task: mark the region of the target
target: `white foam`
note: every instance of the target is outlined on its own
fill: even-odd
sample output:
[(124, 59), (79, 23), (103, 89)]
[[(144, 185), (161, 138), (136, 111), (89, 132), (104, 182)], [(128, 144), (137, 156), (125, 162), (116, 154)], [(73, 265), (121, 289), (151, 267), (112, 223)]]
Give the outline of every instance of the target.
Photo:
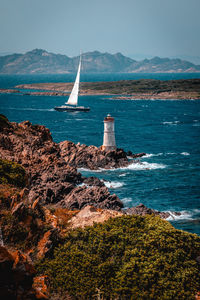
[(124, 203), (127, 203), (132, 202), (132, 198), (126, 197), (124, 198), (123, 198), (120, 200)]
[(187, 156), (191, 154), (187, 152), (183, 152), (179, 154), (183, 155)]
[(161, 123), (164, 125), (176, 125), (181, 122), (179, 121), (166, 121)]
[(169, 155), (173, 155), (178, 154), (173, 152), (169, 152), (165, 154)]
[(114, 168), (109, 169), (105, 169), (101, 168), (97, 170), (92, 170), (84, 168), (78, 168), (78, 171), (81, 172), (92, 172), (96, 173), (108, 171), (125, 170), (135, 170), (133, 171), (146, 170), (163, 169), (167, 167), (167, 166), (163, 164), (153, 163), (149, 163), (144, 161), (142, 162), (135, 162), (131, 164), (126, 167)]
[(186, 219), (193, 220), (192, 215), (192, 214), (186, 211), (180, 211), (180, 215), (173, 214), (175, 213), (171, 211), (165, 211), (167, 212), (171, 215), (165, 220), (172, 221), (184, 220)]
[(133, 163), (127, 167), (126, 168), (122, 168), (120, 169), (136, 170), (136, 171), (139, 170), (147, 170), (162, 169), (166, 168), (166, 165), (162, 164), (154, 163), (142, 162), (138, 162), (140, 163)]
[(78, 168), (77, 171), (80, 172), (86, 172), (99, 173), (104, 171), (108, 171), (111, 169), (105, 169), (101, 168), (97, 170), (93, 170), (85, 168)]
[(124, 173), (117, 176), (122, 177), (126, 176), (126, 174)]
[(169, 125), (173, 124), (173, 122), (162, 122), (163, 126), (164, 125), (168, 124)]
[(124, 182), (110, 181), (103, 181), (106, 187), (109, 188), (114, 189), (119, 188), (123, 186), (124, 186), (125, 183)]
[(164, 154), (162, 153), (155, 154), (151, 153), (148, 154), (148, 153), (141, 158), (148, 158), (156, 156), (160, 156)]
[(90, 187), (87, 185), (88, 184), (82, 183), (75, 186), (80, 187), (84, 187), (82, 186)]

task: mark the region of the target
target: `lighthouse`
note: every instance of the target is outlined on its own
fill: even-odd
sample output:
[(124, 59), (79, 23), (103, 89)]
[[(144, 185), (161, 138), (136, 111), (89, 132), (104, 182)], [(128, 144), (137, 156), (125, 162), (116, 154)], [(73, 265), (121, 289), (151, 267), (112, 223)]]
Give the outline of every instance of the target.
[(110, 150), (116, 150), (115, 134), (114, 127), (114, 119), (109, 113), (104, 119), (104, 133), (102, 149), (103, 150), (109, 151)]

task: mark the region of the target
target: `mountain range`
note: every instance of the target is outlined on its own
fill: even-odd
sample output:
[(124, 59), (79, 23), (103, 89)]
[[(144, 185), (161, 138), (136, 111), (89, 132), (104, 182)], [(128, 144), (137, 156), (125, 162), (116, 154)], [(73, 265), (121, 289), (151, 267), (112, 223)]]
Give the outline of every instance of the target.
[[(174, 59), (155, 57), (151, 59), (146, 59), (139, 61), (134, 60), (119, 53), (114, 54), (106, 53), (102, 53), (98, 51), (82, 53), (82, 72), (86, 73), (101, 72), (105, 72), (144, 73), (191, 73), (200, 72), (200, 65), (196, 65), (188, 61), (178, 59)], [(0, 74), (50, 74), (74, 73), (77, 69), (79, 58), (78, 56), (74, 57), (68, 57), (67, 55), (55, 54), (42, 49), (35, 49), (24, 54), (13, 54), (4, 56), (0, 56)]]

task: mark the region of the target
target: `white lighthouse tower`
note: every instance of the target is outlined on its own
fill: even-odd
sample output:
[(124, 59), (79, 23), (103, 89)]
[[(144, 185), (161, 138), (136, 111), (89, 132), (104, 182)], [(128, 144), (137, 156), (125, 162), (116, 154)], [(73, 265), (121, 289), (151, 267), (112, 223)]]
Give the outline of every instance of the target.
[(102, 150), (107, 150), (105, 151), (112, 150), (116, 150), (115, 134), (114, 127), (114, 119), (109, 113), (104, 119), (104, 136), (103, 141)]

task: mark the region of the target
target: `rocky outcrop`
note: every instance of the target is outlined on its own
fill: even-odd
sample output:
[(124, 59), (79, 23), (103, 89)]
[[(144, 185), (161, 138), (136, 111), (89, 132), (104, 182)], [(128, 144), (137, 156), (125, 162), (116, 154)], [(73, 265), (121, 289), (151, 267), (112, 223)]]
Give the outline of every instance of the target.
[(108, 190), (104, 185), (104, 187), (92, 186), (94, 187), (79, 186), (72, 190), (72, 192), (66, 196), (64, 200), (59, 203), (61, 206), (72, 210), (77, 209), (81, 209), (88, 205), (92, 205), (99, 208), (112, 209), (119, 210), (123, 208), (123, 204), (120, 200), (115, 194), (111, 195)]
[(78, 213), (73, 217), (71, 219), (69, 222), (70, 229), (71, 228), (75, 228), (80, 227), (91, 226), (95, 223), (102, 223), (110, 218), (118, 217), (123, 215), (123, 213), (112, 210), (106, 210), (98, 209), (92, 206), (86, 206)]
[[(77, 167), (87, 167), (91, 169), (95, 169), (103, 167), (107, 168), (124, 166), (128, 164), (128, 160), (124, 151), (120, 149), (118, 151), (104, 152), (94, 146), (81, 145), (66, 141), (59, 144), (54, 143), (49, 130), (43, 126), (39, 125), (32, 125), (28, 120), (21, 123), (10, 123), (4, 116), (0, 132), (0, 158), (16, 162), (25, 168), (28, 178), (25, 196), (23, 200), (32, 205), (36, 201), (43, 205), (48, 204), (56, 204), (63, 200), (66, 204), (66, 199), (70, 199), (71, 204), (72, 198), (66, 196), (73, 194), (77, 194), (77, 185), (84, 182), (88, 185), (99, 185), (98, 191), (101, 195), (105, 192), (104, 201), (94, 200), (94, 204), (97, 205), (101, 202), (101, 208), (105, 204), (105, 208), (110, 207), (119, 209), (119, 200), (113, 201), (116, 197), (111, 195), (105, 188), (104, 184), (97, 179), (87, 179), (77, 172)], [(86, 193), (79, 193), (80, 203), (91, 204), (92, 204), (92, 194), (90, 189), (87, 193), (90, 197), (85, 197)], [(69, 204), (67, 207), (78, 206)], [(108, 205), (109, 200), (113, 203)], [(85, 203), (87, 198), (89, 202)], [(84, 191), (87, 190), (85, 186)]]
[(85, 168), (95, 170), (102, 168), (107, 169), (124, 167), (129, 166), (130, 162), (127, 157), (127, 155), (125, 151), (121, 149), (117, 149), (116, 151), (104, 151), (100, 148), (93, 146), (88, 146), (79, 144), (81, 143), (76, 144), (68, 141), (64, 141), (59, 144), (61, 151), (61, 156), (65, 159), (66, 163), (72, 166), (79, 168)]
[[(147, 207), (143, 204), (142, 203), (138, 205), (139, 206), (129, 208), (123, 211), (127, 214), (130, 215), (139, 215), (143, 216), (148, 214), (149, 215), (159, 215), (162, 219), (166, 219), (170, 217), (172, 215), (168, 212), (161, 212)], [(173, 212), (173, 215), (178, 216), (179, 216), (182, 214), (178, 212)]]

